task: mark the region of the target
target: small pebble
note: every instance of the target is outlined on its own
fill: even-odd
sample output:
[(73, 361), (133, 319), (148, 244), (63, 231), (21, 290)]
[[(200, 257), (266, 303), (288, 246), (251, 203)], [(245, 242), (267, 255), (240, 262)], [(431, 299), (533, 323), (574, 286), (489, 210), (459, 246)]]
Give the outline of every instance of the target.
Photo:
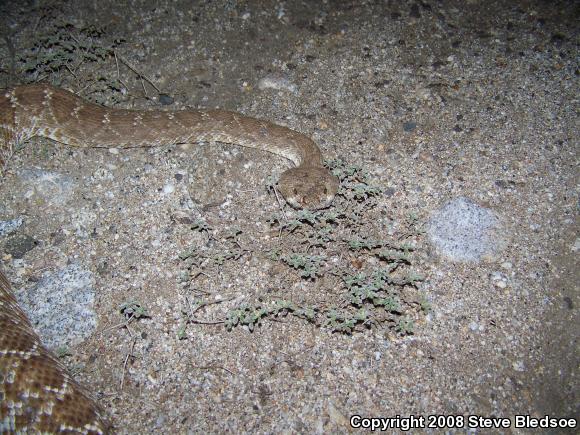
[(279, 90), (283, 90), (288, 91), (293, 93), (297, 92), (297, 86), (290, 82), (288, 78), (278, 75), (273, 74), (265, 77), (259, 80), (258, 85), (258, 89), (263, 90), (270, 89)]
[(163, 193), (166, 194), (170, 194), (174, 192), (175, 190), (175, 185), (173, 184), (167, 183), (163, 188)]
[(166, 94), (159, 94), (159, 103), (162, 105), (169, 105), (173, 104), (174, 100), (172, 97)]

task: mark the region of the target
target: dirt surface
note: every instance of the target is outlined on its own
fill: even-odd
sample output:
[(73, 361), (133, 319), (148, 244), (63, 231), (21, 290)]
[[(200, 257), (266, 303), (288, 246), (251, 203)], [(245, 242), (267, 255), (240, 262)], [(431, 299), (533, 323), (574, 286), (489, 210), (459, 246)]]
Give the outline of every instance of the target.
[[(174, 2), (170, 1), (3, 3), (0, 88), (42, 79), (104, 104), (135, 108), (224, 108), (283, 124), (313, 137), (328, 158), (340, 158), (369, 172), (372, 183), (384, 189), (375, 208), (360, 224), (372, 234), (397, 235), (404, 217), (413, 212), (423, 223), (450, 198), (466, 197), (500, 215), (509, 240), (502, 252), (481, 262), (453, 262), (436, 252), (426, 236), (416, 237), (415, 266), (427, 279), (418, 286), (431, 305), (430, 312), (413, 311), (414, 333), (408, 336), (388, 327), (375, 327), (350, 334), (335, 333), (292, 316), (267, 318), (252, 332), (241, 326), (228, 331), (221, 322), (231, 306), (273, 295), (320, 305), (339, 297), (340, 280), (329, 274), (308, 281), (268, 253), (297, 241), (269, 222), (273, 215), (284, 216), (276, 199), (264, 186), (289, 166), (282, 158), (221, 144), (124, 150), (74, 149), (36, 138), (12, 156), (0, 185), (0, 220), (23, 218), (23, 225), (0, 240), (3, 268), (18, 292), (26, 292), (45, 273), (76, 263), (95, 274), (97, 331), (81, 344), (71, 347), (65, 362), (108, 411), (118, 433), (287, 432), (349, 432), (351, 416), (378, 417), (447, 415), (580, 417), (579, 352), (578, 181), (578, 2), (513, 2), (443, 1), (393, 2), (351, 1), (301, 2), (257, 1)], [(36, 57), (43, 35), (64, 35), (57, 23), (66, 23), (64, 33), (93, 26), (100, 29), (90, 40), (115, 50), (116, 56), (48, 70), (63, 46), (25, 72), (25, 62)], [(243, 254), (183, 283), (184, 263), (179, 254), (193, 246), (211, 249), (227, 241), (234, 228)], [(127, 301), (139, 301), (150, 315), (123, 328), (118, 306)], [(358, 254), (328, 251), (328, 262), (362, 268)], [(50, 190), (39, 188), (27, 168), (54, 175)], [(213, 304), (193, 313), (190, 303), (200, 296)], [(210, 232), (191, 230), (197, 218), (209, 223)], [(513, 423), (503, 433), (535, 432), (527, 428), (515, 428)], [(296, 212), (286, 209), (286, 220)]]

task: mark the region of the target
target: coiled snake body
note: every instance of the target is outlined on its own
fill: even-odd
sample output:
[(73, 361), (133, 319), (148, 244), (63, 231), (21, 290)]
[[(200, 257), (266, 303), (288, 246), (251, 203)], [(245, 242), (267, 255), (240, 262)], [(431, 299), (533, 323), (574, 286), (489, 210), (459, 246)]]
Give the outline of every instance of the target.
[[(107, 108), (89, 103), (70, 92), (42, 84), (20, 86), (0, 93), (0, 164), (11, 155), (15, 145), (36, 136), (43, 136), (71, 146), (88, 147), (147, 147), (174, 144), (216, 141), (264, 150), (287, 158), (297, 165), (282, 174), (278, 183), (278, 188), (288, 203), (296, 208), (322, 208), (330, 204), (338, 189), (338, 181), (322, 164), (322, 156), (319, 148), (311, 139), (290, 129), (233, 112), (219, 110), (197, 111), (138, 111)], [(70, 377), (60, 362), (43, 346), (11, 292), (8, 280), (0, 270), (0, 432), (59, 432), (106, 433), (108, 426), (104, 412), (85, 390)]]

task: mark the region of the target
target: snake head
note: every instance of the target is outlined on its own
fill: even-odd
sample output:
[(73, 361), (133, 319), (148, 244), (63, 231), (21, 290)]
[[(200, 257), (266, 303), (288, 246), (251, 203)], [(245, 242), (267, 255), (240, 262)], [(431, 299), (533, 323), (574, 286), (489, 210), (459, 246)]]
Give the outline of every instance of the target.
[(339, 188), (339, 181), (329, 170), (323, 167), (296, 167), (285, 171), (281, 176), (278, 183), (278, 188), (284, 198), (292, 207), (297, 208), (319, 209), (328, 207), (331, 203)]

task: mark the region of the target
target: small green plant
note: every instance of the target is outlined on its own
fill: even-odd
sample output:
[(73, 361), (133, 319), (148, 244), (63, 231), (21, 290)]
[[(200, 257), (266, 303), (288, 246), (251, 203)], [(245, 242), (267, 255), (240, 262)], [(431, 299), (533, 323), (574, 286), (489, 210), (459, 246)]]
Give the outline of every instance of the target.
[(352, 165), (347, 165), (342, 159), (336, 159), (327, 161), (327, 166), (331, 169), (332, 173), (341, 180), (341, 188), (338, 194), (342, 196), (349, 201), (353, 200), (360, 203), (365, 202), (373, 197), (376, 197), (382, 193), (382, 189), (376, 186), (371, 185), (369, 175), (359, 167)]
[(209, 233), (212, 229), (207, 223), (205, 220), (201, 219), (197, 219), (191, 224), (191, 229), (200, 232), (205, 233)]
[(238, 239), (242, 232), (238, 229), (232, 229), (224, 234), (216, 238), (212, 234), (212, 228), (202, 219), (198, 219), (189, 227), (193, 230), (207, 235), (209, 241), (216, 242), (212, 244), (212, 248), (200, 248), (196, 246), (187, 248), (177, 255), (186, 265), (188, 271), (180, 275), (180, 281), (185, 283), (203, 274), (208, 270), (210, 266), (215, 266), (219, 270), (227, 261), (236, 261), (249, 251), (241, 247)]
[(27, 73), (34, 73), (40, 75), (65, 69), (74, 75), (74, 73), (82, 63), (101, 61), (112, 55), (112, 46), (105, 46), (101, 40), (104, 34), (102, 30), (92, 26), (80, 28), (66, 21), (57, 22), (49, 32), (38, 34), (32, 47), (25, 51), (19, 60), (21, 69)]
[(428, 313), (431, 312), (432, 308), (432, 304), (430, 300), (428, 298), (426, 294), (422, 293), (421, 294), (419, 300), (419, 305), (421, 309), (424, 313)]
[(111, 62), (115, 54), (115, 49), (125, 41), (119, 38), (112, 38), (101, 28), (90, 25), (86, 26), (79, 26), (62, 18), (61, 14), (51, 13), (43, 17), (49, 21), (42, 26), (41, 31), (35, 34), (31, 45), (23, 47), (21, 54), (17, 59), (17, 67), (30, 83), (48, 79), (53, 83), (60, 85), (69, 80), (78, 81), (81, 87), (81, 80), (85, 96), (99, 100), (103, 92), (107, 92), (114, 102), (120, 101), (123, 97), (121, 90), (125, 88), (119, 78), (114, 78), (101, 73), (107, 63)]
[(409, 335), (413, 334), (414, 330), (414, 323), (411, 319), (405, 318), (403, 318), (398, 321), (396, 328), (395, 327), (396, 331), (402, 335)]
[(267, 309), (260, 307), (255, 307), (248, 305), (242, 305), (241, 307), (231, 310), (227, 313), (227, 317), (225, 323), (226, 328), (230, 330), (234, 327), (239, 325), (248, 327), (250, 331), (254, 330), (255, 326), (259, 325), (262, 318), (271, 313)]
[(270, 260), (275, 261), (279, 261), (282, 257), (282, 253), (281, 249), (277, 248), (274, 248), (268, 252), (268, 256)]
[(315, 279), (316, 277), (321, 275), (321, 267), (324, 257), (312, 255), (293, 253), (282, 257), (282, 260), (291, 267), (299, 271), (300, 276), (304, 278)]
[(227, 260), (236, 260), (240, 258), (245, 252), (240, 248), (239, 249), (229, 250), (215, 254), (212, 258), (215, 264), (219, 266), (223, 265)]
[(68, 356), (72, 356), (72, 353), (68, 346), (65, 345), (58, 347), (55, 352), (57, 357), (57, 358), (62, 359)]
[(139, 319), (149, 317), (149, 315), (147, 311), (142, 304), (136, 301), (130, 301), (124, 303), (119, 306), (119, 310), (127, 320), (132, 319)]

